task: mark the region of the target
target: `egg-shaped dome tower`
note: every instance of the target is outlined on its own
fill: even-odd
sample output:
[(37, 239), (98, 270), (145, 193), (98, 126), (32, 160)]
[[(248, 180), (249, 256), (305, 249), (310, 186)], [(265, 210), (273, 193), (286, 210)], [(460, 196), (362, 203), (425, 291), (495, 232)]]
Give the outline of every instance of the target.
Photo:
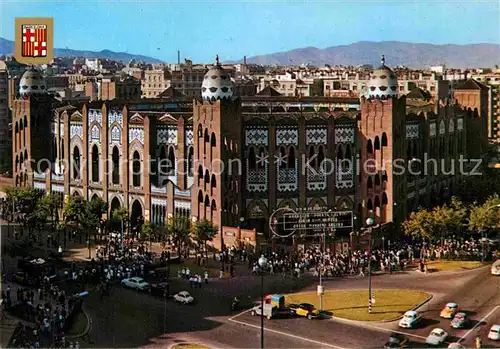
[(19, 94), (23, 97), (28, 96), (39, 95), (43, 95), (47, 93), (45, 79), (39, 71), (34, 68), (30, 68), (23, 74), (20, 80), (19, 87)]
[(216, 58), (216, 64), (206, 72), (202, 85), (202, 96), (203, 100), (211, 101), (222, 100), (231, 100), (233, 93), (233, 86), (229, 75), (222, 67), (219, 62), (218, 55)]
[(376, 70), (372, 73), (368, 84), (367, 97), (370, 98), (380, 98), (382, 99), (390, 97), (398, 97), (398, 84), (396, 76), (394, 72), (390, 68), (385, 65), (385, 58), (383, 55), (381, 61), (382, 65)]

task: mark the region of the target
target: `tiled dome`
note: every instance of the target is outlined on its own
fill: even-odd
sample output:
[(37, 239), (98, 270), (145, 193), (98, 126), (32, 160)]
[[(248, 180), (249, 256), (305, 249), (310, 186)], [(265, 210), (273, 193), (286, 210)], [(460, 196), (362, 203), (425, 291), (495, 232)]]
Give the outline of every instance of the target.
[(19, 87), (19, 92), (21, 96), (35, 95), (39, 95), (47, 93), (45, 80), (40, 72), (34, 68), (30, 68), (23, 74), (20, 80)]
[(368, 86), (367, 94), (368, 98), (377, 98), (398, 97), (398, 84), (396, 76), (390, 68), (385, 65), (385, 58), (386, 57), (382, 56), (382, 65), (376, 70), (372, 73)]
[(231, 99), (233, 92), (233, 86), (229, 75), (222, 67), (219, 62), (218, 55), (216, 58), (216, 64), (211, 68), (208, 71), (205, 75), (202, 85), (202, 99), (209, 101), (214, 101), (218, 100)]

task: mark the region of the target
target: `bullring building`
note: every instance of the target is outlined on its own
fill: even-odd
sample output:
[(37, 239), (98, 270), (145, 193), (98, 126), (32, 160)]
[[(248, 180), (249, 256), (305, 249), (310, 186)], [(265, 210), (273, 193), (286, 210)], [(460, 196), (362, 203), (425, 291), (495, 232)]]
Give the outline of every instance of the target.
[[(43, 76), (34, 69), (28, 70), (21, 79), (19, 93), (13, 105), (13, 171), (16, 186), (31, 186), (49, 192), (59, 192), (62, 196), (78, 195), (90, 200), (99, 196), (109, 203), (110, 211), (121, 206), (128, 207), (132, 222), (140, 218), (164, 225), (169, 215), (184, 215), (193, 220), (205, 218), (213, 221), (220, 228), (214, 246), (273, 241), (268, 225), (269, 217), (277, 208), (327, 207), (333, 210), (354, 211), (355, 229), (359, 229), (368, 216), (374, 216), (377, 224), (391, 228), (393, 235), (410, 212), (418, 207), (436, 204), (450, 196), (459, 186), (463, 174), (448, 170), (454, 160), (483, 152), (487, 144), (487, 122), (483, 89), (471, 89), (469, 84), (437, 92), (434, 100), (419, 88), (404, 96), (399, 96), (397, 78), (382, 58), (382, 65), (373, 72), (362, 98), (316, 97), (287, 97), (268, 87), (255, 96), (234, 98), (230, 77), (218, 62), (206, 72), (202, 86), (202, 98), (193, 100), (170, 88), (158, 99), (96, 101), (82, 104), (69, 104), (57, 101), (46, 92)], [(337, 231), (333, 249), (344, 250), (348, 248), (350, 231)], [(423, 161), (430, 158), (440, 161), (437, 171), (423, 171)]]

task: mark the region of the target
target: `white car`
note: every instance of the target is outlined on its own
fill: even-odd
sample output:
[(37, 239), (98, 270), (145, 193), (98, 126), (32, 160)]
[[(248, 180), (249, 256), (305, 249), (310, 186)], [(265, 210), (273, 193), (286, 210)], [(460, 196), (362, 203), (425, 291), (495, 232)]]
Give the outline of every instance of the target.
[(139, 277), (131, 277), (133, 278), (123, 279), (121, 282), (122, 285), (126, 287), (142, 291), (145, 291), (149, 289), (149, 284), (143, 279)]
[(498, 260), (494, 262), (491, 267), (491, 275), (495, 275), (496, 276), (500, 275), (500, 260)]
[(497, 324), (493, 325), (492, 326), (488, 334), (488, 339), (498, 341), (496, 340), (500, 340), (500, 325), (495, 325)]
[(427, 344), (435, 346), (442, 344), (445, 342), (449, 334), (442, 329), (440, 328), (436, 328), (431, 331), (431, 332), (427, 338), (426, 341)]
[(413, 311), (407, 311), (399, 322), (399, 327), (406, 328), (411, 328), (415, 326), (422, 318), (420, 314), (417, 313), (419, 312)]
[(448, 349), (466, 349), (466, 347), (457, 342), (454, 342), (449, 344)]
[(194, 302), (194, 298), (186, 291), (182, 291), (174, 295), (173, 297), (175, 301), (186, 304), (190, 304)]

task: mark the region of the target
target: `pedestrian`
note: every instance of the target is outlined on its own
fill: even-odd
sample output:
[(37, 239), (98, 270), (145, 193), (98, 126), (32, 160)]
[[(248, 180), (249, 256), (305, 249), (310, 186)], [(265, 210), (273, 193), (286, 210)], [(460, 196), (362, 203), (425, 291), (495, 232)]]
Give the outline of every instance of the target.
[(205, 270), (204, 275), (205, 284), (208, 284), (208, 279), (209, 275), (207, 270)]
[(482, 344), (480, 336), (477, 336), (475, 340), (475, 345), (477, 349), (480, 349), (481, 348)]
[(9, 284), (6, 289), (6, 299), (10, 299), (11, 293), (11, 288)]
[(201, 275), (197, 275), (197, 280), (199, 288), (203, 287), (202, 286), (202, 279)]
[(224, 271), (225, 270), (221, 269), (219, 274), (219, 278), (222, 279), (224, 276)]

